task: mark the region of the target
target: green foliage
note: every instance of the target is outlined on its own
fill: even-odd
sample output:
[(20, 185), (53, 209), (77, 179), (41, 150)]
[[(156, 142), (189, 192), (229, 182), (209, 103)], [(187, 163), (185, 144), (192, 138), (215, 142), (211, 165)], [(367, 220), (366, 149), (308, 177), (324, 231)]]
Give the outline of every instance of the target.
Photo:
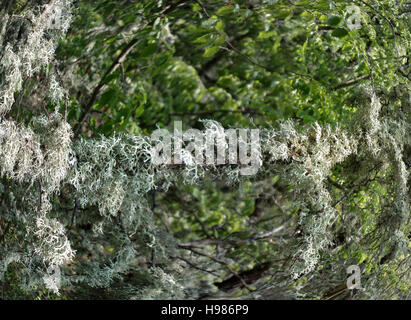
[[(228, 5), (221, 1), (75, 1), (61, 0), (53, 1), (17, 1), (13, 7), (0, 5), (0, 275), (3, 298), (58, 299), (64, 298), (171, 299), (224, 297), (275, 298), (279, 296), (314, 299), (328, 297), (335, 287), (345, 283), (347, 266), (354, 264), (361, 266), (363, 291), (345, 291), (341, 298), (368, 299), (407, 299), (410, 293), (410, 223), (411, 114), (409, 72), (410, 27), (406, 1), (354, 1), (361, 8), (361, 28), (349, 30), (347, 7), (352, 1), (301, 1), (237, 0)], [(157, 127), (171, 129), (173, 121), (182, 119), (186, 128), (261, 128), (262, 167), (254, 178), (240, 177), (238, 165), (208, 166), (154, 166), (150, 149), (156, 141), (148, 137)], [(58, 12), (62, 13), (57, 28), (50, 27)]]

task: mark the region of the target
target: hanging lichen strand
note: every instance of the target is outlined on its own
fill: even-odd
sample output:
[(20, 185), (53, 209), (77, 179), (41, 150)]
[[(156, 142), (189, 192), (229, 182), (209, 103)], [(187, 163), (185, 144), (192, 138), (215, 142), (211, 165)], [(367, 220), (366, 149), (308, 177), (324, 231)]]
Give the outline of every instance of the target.
[[(6, 12), (1, 18), (0, 23), (0, 46), (5, 49), (0, 55), (0, 78), (2, 81), (0, 107), (0, 117), (9, 111), (14, 102), (14, 92), (21, 90), (23, 80), (32, 76), (43, 68), (47, 67), (53, 59), (55, 50), (56, 40), (67, 32), (71, 19), (71, 1), (67, 0), (55, 0), (43, 6), (24, 12), (21, 16), (14, 15), (10, 15)], [(62, 90), (58, 85), (53, 87), (53, 93), (55, 97), (59, 97)], [(35, 11), (39, 12), (37, 15)]]
[[(124, 134), (98, 138), (73, 140), (71, 127), (58, 112), (34, 118), (30, 126), (19, 124), (5, 117), (14, 104), (14, 92), (21, 90), (23, 78), (34, 76), (53, 59), (56, 38), (45, 35), (51, 12), (57, 8), (67, 16), (56, 37), (67, 30), (70, 14), (70, 2), (57, 0), (44, 7), (39, 14), (29, 11), (22, 17), (4, 16), (1, 21), (0, 42), (6, 48), (0, 58), (0, 172), (1, 176), (0, 193), (9, 209), (1, 212), (3, 217), (12, 227), (0, 250), (0, 275), (3, 276), (10, 263), (19, 263), (22, 286), (28, 291), (44, 285), (58, 293), (57, 280), (64, 287), (85, 285), (96, 288), (113, 286), (115, 281), (131, 270), (144, 276), (145, 280), (124, 289), (127, 297), (164, 298), (186, 296), (184, 279), (188, 276), (168, 258), (178, 249), (172, 235), (154, 226), (152, 206), (147, 195), (154, 190), (167, 188), (177, 183), (200, 184), (206, 177), (232, 185), (247, 177), (239, 175), (240, 165), (198, 165), (191, 154), (183, 153), (184, 165), (153, 165), (152, 146), (158, 142), (149, 137)], [(374, 89), (365, 88), (359, 92), (358, 110), (352, 123), (343, 128), (327, 126), (298, 126), (292, 121), (281, 122), (278, 129), (261, 129), (261, 167), (254, 180), (263, 179), (273, 174), (280, 174), (282, 180), (292, 187), (295, 195), (292, 206), (298, 214), (295, 218), (303, 236), (290, 247), (293, 262), (289, 272), (290, 279), (298, 279), (319, 267), (320, 260), (333, 242), (330, 229), (338, 216), (346, 214), (343, 207), (337, 210), (336, 205), (345, 201), (329, 190), (326, 182), (335, 166), (351, 160), (369, 158), (371, 164), (382, 168), (388, 200), (383, 204), (373, 231), (362, 239), (366, 248), (380, 248), (375, 259), (392, 260), (407, 253), (406, 224), (409, 217), (409, 174), (405, 162), (404, 146), (411, 142), (411, 131), (409, 99), (403, 99), (402, 111), (381, 116), (381, 104)], [(137, 257), (142, 255), (149, 258), (155, 250), (157, 260), (148, 268), (139, 268)], [(75, 218), (79, 224), (92, 221), (93, 232), (72, 231)], [(8, 28), (25, 28), (21, 39), (8, 39)], [(47, 83), (56, 100), (62, 98), (61, 89), (54, 80)], [(205, 127), (221, 135), (224, 129), (216, 121), (205, 121)], [(355, 169), (364, 177), (370, 170), (369, 164)], [(88, 251), (95, 252), (95, 256), (87, 261), (81, 257)], [(108, 242), (115, 249), (109, 254), (104, 247)], [(51, 276), (57, 269), (61, 274), (61, 279)], [(18, 22), (28, 18), (33, 24)], [(399, 95), (408, 95), (405, 88)]]
[[(31, 77), (47, 67), (53, 58), (57, 39), (66, 33), (71, 19), (71, 1), (55, 0), (44, 5), (39, 1), (38, 6), (19, 15), (3, 12), (0, 22), (0, 46), (5, 49), (0, 55), (0, 175), (6, 180), (8, 190), (2, 195), (13, 209), (4, 213), (7, 222), (14, 224), (15, 242), (6, 241), (2, 246), (1, 279), (11, 262), (21, 262), (25, 268), (27, 279), (22, 278), (24, 286), (28, 291), (37, 283), (44, 285), (42, 277), (74, 257), (74, 253), (65, 234), (65, 226), (57, 220), (47, 216), (51, 209), (50, 196), (59, 192), (60, 183), (65, 177), (69, 168), (69, 159), (71, 139), (71, 128), (58, 113), (33, 119), (32, 128), (17, 124), (12, 120), (3, 118), (10, 110), (15, 102), (15, 93), (21, 90), (24, 80)], [(50, 81), (50, 86), (53, 91), (52, 97), (56, 97), (55, 102), (62, 97), (62, 88), (54, 81)], [(45, 286), (56, 291), (55, 278), (50, 277)], [(26, 246), (22, 251), (18, 242), (25, 238)], [(37, 264), (41, 264), (43, 270), (37, 275)], [(56, 23), (56, 12), (59, 13), (60, 20)]]

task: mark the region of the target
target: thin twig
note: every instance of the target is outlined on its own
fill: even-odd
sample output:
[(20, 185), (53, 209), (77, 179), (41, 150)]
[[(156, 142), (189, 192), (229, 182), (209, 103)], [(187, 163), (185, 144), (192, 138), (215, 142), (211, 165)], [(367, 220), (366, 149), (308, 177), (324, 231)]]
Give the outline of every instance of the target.
[(250, 291), (254, 291), (253, 289), (249, 287), (242, 277), (227, 264), (226, 262), (209, 255), (198, 251), (189, 246), (185, 246), (179, 245), (180, 248), (187, 250), (189, 250), (194, 253), (198, 255), (206, 257), (210, 259), (219, 264), (223, 265), (230, 273), (236, 277), (241, 281), (242, 285)]

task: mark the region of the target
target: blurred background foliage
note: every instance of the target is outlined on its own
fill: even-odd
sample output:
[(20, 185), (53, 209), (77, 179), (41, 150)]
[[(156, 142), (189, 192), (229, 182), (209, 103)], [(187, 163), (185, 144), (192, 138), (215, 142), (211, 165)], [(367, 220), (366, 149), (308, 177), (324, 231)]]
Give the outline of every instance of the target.
[[(299, 125), (321, 123), (344, 128), (357, 111), (361, 85), (371, 85), (388, 96), (399, 84), (409, 88), (410, 5), (406, 1), (376, 0), (353, 1), (311, 0), (200, 1), (92, 0), (75, 2), (74, 20), (66, 37), (59, 42), (56, 59), (50, 67), (56, 69), (64, 88), (68, 89), (68, 100), (58, 107), (67, 117), (77, 136), (93, 137), (124, 132), (149, 135), (158, 127), (172, 129), (173, 120), (182, 120), (185, 128), (202, 128), (201, 119), (216, 119), (225, 127), (277, 127), (279, 120), (291, 119)], [(367, 233), (376, 223), (375, 212), (381, 211), (387, 191), (378, 179), (384, 174), (372, 168), (364, 180), (358, 182), (359, 172), (348, 173), (355, 165), (344, 163), (334, 168), (329, 181), (333, 193), (346, 200), (336, 205), (352, 207), (353, 216), (341, 216), (331, 230), (335, 235), (335, 246), (322, 256), (322, 264), (314, 273), (293, 281), (284, 275), (291, 262), (286, 246), (289, 240), (300, 236), (296, 220), (297, 210), (288, 200), (294, 189), (277, 176), (258, 182), (246, 182), (231, 188), (210, 180), (200, 186), (176, 185), (166, 192), (152, 192), (152, 203), (157, 225), (172, 233), (179, 242), (180, 252), (172, 256), (185, 268), (191, 269), (205, 286), (190, 289), (195, 297), (307, 298), (353, 298), (370, 297), (358, 290), (350, 291), (345, 289), (346, 267), (352, 264), (359, 264), (366, 278), (377, 273), (382, 289), (376, 297), (409, 298), (410, 277), (408, 256), (385, 264), (372, 259), (376, 249), (364, 248), (355, 241), (357, 233)], [(52, 112), (56, 106), (36, 86), (47, 77), (41, 74), (35, 79), (27, 80), (19, 101), (30, 99), (40, 101), (37, 109)], [(353, 4), (361, 7), (361, 28), (350, 31), (346, 23), (348, 17), (347, 6)], [(13, 109), (14, 119), (28, 119), (39, 110), (20, 108)], [(383, 102), (386, 113), (401, 107), (400, 99)], [(104, 298), (107, 293), (99, 291), (87, 297)], [(14, 289), (7, 291), (6, 298), (17, 298)], [(60, 298), (79, 297), (76, 293), (66, 292)], [(275, 287), (269, 280), (274, 278), (278, 281)], [(10, 272), (10, 283), (17, 272)], [(38, 297), (43, 298), (45, 294), (40, 291)], [(46, 298), (58, 298), (49, 294)]]

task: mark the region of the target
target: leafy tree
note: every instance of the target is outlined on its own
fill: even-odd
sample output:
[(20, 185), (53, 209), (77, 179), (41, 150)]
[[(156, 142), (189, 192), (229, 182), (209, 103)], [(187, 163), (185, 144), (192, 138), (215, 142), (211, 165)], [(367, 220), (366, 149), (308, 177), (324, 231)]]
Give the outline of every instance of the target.
[[(261, 299), (303, 298), (408, 299), (410, 294), (410, 216), (411, 119), (409, 69), (410, 30), (409, 5), (403, 0), (347, 1), (332, 0), (178, 1), (115, 0), (85, 1), (55, 0), (7, 0), (0, 3), (0, 275), (3, 299), (34, 298), (40, 299), (83, 298), (149, 299), (239, 297)], [(184, 154), (185, 165), (154, 165), (152, 147), (158, 141), (150, 136), (157, 127), (172, 130), (174, 120), (181, 120), (186, 128), (207, 128), (220, 135), (223, 128), (260, 128), (261, 167), (255, 176), (241, 176), (240, 165), (200, 165), (192, 163), (193, 155)], [(362, 271), (362, 290), (348, 290), (346, 268), (357, 264)], [(361, 28), (349, 28), (349, 5), (356, 5), (359, 9)]]

